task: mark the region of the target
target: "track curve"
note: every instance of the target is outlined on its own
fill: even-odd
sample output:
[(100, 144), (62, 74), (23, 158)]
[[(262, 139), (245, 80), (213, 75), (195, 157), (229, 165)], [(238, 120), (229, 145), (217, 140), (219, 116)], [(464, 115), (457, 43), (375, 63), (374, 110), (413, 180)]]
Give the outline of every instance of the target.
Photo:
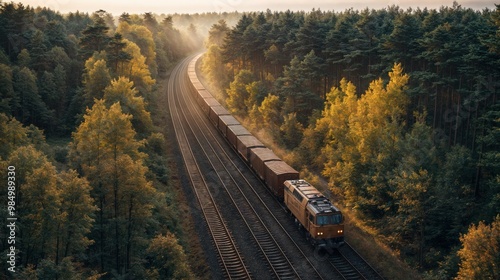
[(175, 132), (181, 153), (193, 187), (212, 236), (216, 248), (222, 264), (223, 270), (229, 279), (248, 279), (252, 278), (248, 269), (224, 220), (218, 209), (203, 177), (188, 140), (185, 128), (182, 124), (179, 105), (177, 101), (175, 80), (182, 69), (182, 62), (173, 69), (171, 78), (168, 83), (167, 91), (169, 107)]
[[(348, 261), (335, 261), (335, 256), (326, 257), (318, 256), (317, 251), (311, 248), (283, 210), (284, 206), (275, 199), (244, 161), (233, 152), (227, 142), (210, 123), (207, 117), (197, 105), (186, 71), (189, 63), (195, 56), (191, 56), (177, 65), (171, 75), (168, 88), (169, 106), (177, 135), (179, 146), (184, 146), (182, 154), (186, 167), (193, 166), (193, 172), (189, 171), (191, 183), (201, 187), (195, 187), (200, 205), (204, 208), (210, 206), (211, 210), (203, 209), (205, 216), (222, 216), (217, 222), (209, 222), (215, 227), (229, 227), (222, 240), (231, 235), (230, 229), (243, 222), (246, 228), (244, 233), (255, 247), (268, 270), (268, 274), (256, 273), (258, 279), (265, 275), (267, 279), (383, 279), (369, 264), (361, 264), (360, 257), (354, 260), (351, 265), (344, 265), (352, 261), (348, 254), (339, 250), (337, 259), (343, 259)], [(232, 205), (233, 213), (225, 216), (235, 215), (224, 220), (224, 214), (218, 214), (217, 202), (222, 205), (228, 202)], [(218, 255), (229, 279), (230, 268), (226, 267), (222, 250)], [(244, 265), (247, 271), (247, 278), (252, 278), (251, 268)], [(239, 275), (239, 265), (235, 265), (235, 280)], [(213, 238), (215, 243), (220, 243), (217, 232)], [(238, 241), (233, 239), (236, 249)], [(235, 258), (229, 254), (229, 261)], [(211, 196), (211, 201), (205, 198)], [(241, 222), (231, 222), (235, 219)], [(224, 195), (225, 200), (220, 201)], [(240, 234), (236, 234), (237, 240)]]

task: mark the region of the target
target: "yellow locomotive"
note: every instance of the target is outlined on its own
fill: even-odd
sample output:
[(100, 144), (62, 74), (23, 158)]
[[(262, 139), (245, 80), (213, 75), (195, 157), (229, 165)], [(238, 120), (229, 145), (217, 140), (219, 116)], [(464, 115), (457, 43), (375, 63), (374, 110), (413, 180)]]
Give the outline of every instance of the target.
[(284, 202), (295, 218), (297, 223), (305, 229), (307, 238), (312, 242), (314, 246), (325, 249), (330, 253), (333, 248), (337, 248), (344, 243), (344, 219), (341, 211), (337, 208), (321, 193), (314, 187), (304, 180), (288, 180), (284, 182)]

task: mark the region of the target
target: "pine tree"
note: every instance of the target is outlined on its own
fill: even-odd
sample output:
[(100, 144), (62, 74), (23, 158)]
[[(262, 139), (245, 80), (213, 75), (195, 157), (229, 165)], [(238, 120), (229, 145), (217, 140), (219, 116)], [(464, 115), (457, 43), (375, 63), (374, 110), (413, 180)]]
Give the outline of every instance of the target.
[(67, 76), (65, 68), (59, 63), (54, 69), (54, 80), (55, 88), (54, 97), (52, 100), (52, 104), (49, 105), (49, 108), (53, 109), (57, 118), (62, 120), (66, 112), (68, 93)]
[(13, 84), (13, 72), (10, 66), (4, 64), (0, 64), (0, 99), (1, 97), (0, 106), (0, 112), (10, 115), (18, 108), (19, 104), (19, 96), (16, 96), (14, 91)]
[(41, 98), (39, 94), (39, 90), (37, 84), (37, 79), (34, 72), (27, 68), (20, 69), (16, 69), (13, 74), (13, 87), (16, 95), (19, 96), (19, 100), (20, 108), (13, 115), (23, 123), (30, 123), (41, 126), (49, 123), (52, 117), (50, 112)]
[(123, 38), (121, 34), (117, 32), (111, 39), (106, 50), (106, 55), (108, 63), (111, 67), (112, 72), (115, 73), (117, 72), (119, 64), (130, 61), (131, 57), (132, 58), (130, 54), (124, 51), (126, 44), (123, 40)]
[(295, 113), (291, 113), (283, 118), (283, 123), (280, 127), (280, 131), (282, 136), (281, 138), (287, 148), (292, 149), (296, 148), (300, 143), (302, 139), (303, 133), (303, 127), (298, 121)]
[(431, 214), (437, 203), (437, 196), (435, 187), (436, 183), (435, 173), (437, 168), (437, 153), (432, 136), (432, 129), (423, 123), (423, 120), (419, 120), (413, 127), (411, 132), (407, 133), (404, 138), (398, 144), (397, 152), (403, 156), (398, 163), (393, 175), (390, 183), (393, 187), (391, 195), (397, 203), (397, 213), (392, 221), (390, 228), (399, 243), (394, 245), (400, 248), (405, 248), (409, 255), (415, 254), (419, 268), (424, 266), (424, 255), (428, 242), (430, 229), (430, 225), (434, 218)]
[(99, 52), (105, 49), (110, 39), (108, 34), (109, 28), (106, 24), (105, 20), (99, 16), (94, 16), (93, 23), (88, 25), (85, 30), (82, 31), (82, 36), (79, 43), (80, 47), (80, 52), (84, 60), (92, 56), (94, 52)]
[(283, 109), (284, 114), (297, 112), (297, 118), (301, 124), (305, 124), (314, 109), (319, 109), (321, 102), (321, 97), (313, 93), (313, 90), (308, 85), (312, 80), (314, 76), (318, 74), (319, 67), (317, 66), (314, 52), (312, 52), (303, 60), (301, 60), (296, 56), (292, 59), (289, 66), (285, 66), (283, 77), (276, 80), (275, 85), (278, 88), (278, 92), (280, 96), (285, 102)]
[(153, 14), (149, 12), (148, 12), (144, 14), (144, 24), (152, 34), (156, 33), (158, 29), (159, 25), (155, 18)]
[(207, 46), (210, 47), (211, 45), (215, 45), (219, 47), (222, 46), (222, 45), (227, 34), (230, 30), (225, 20), (224, 19), (220, 19), (217, 23), (213, 24), (210, 29), (207, 41)]
[(247, 27), (251, 25), (253, 20), (247, 14), (243, 14), (241, 18), (235, 27), (227, 34), (226, 38), (222, 47), (223, 61), (224, 63), (230, 62), (236, 65), (236, 69), (244, 68), (249, 58), (243, 46), (244, 42), (242, 38), (245, 31)]
[(45, 43), (45, 36), (43, 32), (39, 30), (36, 30), (30, 43), (29, 50), (31, 66), (30, 68), (32, 69), (37, 73), (41, 73), (44, 71), (49, 69), (49, 63), (47, 59), (47, 51), (48, 53), (47, 47)]

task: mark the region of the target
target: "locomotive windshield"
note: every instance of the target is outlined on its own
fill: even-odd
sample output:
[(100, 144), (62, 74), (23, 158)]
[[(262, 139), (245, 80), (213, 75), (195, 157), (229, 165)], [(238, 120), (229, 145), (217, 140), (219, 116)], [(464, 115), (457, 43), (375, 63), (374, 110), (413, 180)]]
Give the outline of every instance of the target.
[(317, 216), (317, 225), (331, 225), (340, 224), (342, 221), (342, 215), (340, 214), (332, 214), (330, 215), (325, 215)]

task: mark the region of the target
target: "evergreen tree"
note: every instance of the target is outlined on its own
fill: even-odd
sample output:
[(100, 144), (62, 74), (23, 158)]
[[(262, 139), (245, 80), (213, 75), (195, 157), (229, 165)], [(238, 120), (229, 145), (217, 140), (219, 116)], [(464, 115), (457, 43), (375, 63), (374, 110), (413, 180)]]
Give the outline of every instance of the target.
[(428, 216), (433, 212), (432, 209), (437, 205), (436, 199), (437, 195), (434, 186), (436, 185), (434, 175), (436, 171), (437, 158), (437, 154), (432, 137), (432, 129), (426, 125), (420, 120), (405, 137), (398, 144), (398, 152), (403, 156), (396, 167), (394, 176), (390, 183), (394, 186), (391, 195), (397, 203), (397, 208), (392, 225), (395, 227), (393, 230), (395, 236), (399, 236), (396, 246), (406, 251), (408, 255), (416, 255), (416, 261), (419, 267), (423, 267), (424, 263), (424, 256), (429, 236), (430, 228), (429, 224), (431, 220)]
[(40, 73), (45, 70), (49, 70), (49, 63), (47, 59), (47, 46), (46, 42), (45, 35), (41, 30), (37, 30), (33, 36), (31, 40), (30, 45), (28, 48), (30, 56), (31, 67), (35, 72)]
[(291, 113), (284, 117), (283, 123), (280, 128), (280, 131), (282, 135), (281, 139), (282, 139), (284, 143), (287, 148), (292, 149), (298, 146), (302, 139), (303, 131), (303, 127), (298, 121), (295, 113)]
[(20, 105), (19, 110), (15, 111), (13, 115), (22, 122), (26, 124), (30, 123), (44, 127), (43, 126), (49, 123), (52, 117), (51, 113), (48, 109), (40, 96), (37, 84), (37, 79), (34, 73), (29, 68), (23, 68), (21, 69), (15, 69), (13, 73), (13, 86), (16, 96), (19, 96), (19, 103)]
[(19, 96), (16, 96), (14, 91), (13, 84), (13, 72), (10, 66), (4, 64), (0, 64), (0, 95), (1, 99), (0, 104), (0, 112), (10, 115), (18, 108), (19, 104)]
[(211, 45), (215, 45), (219, 47), (222, 46), (222, 45), (227, 34), (230, 30), (225, 20), (221, 19), (216, 23), (212, 25), (209, 31), (209, 33), (207, 41), (207, 46), (210, 47)]
[(237, 65), (238, 70), (241, 66), (245, 67), (248, 58), (243, 45), (243, 35), (248, 26), (252, 23), (252, 19), (247, 15), (243, 14), (241, 18), (237, 24), (227, 35), (223, 47), (222, 45), (223, 62), (231, 62)]
[(107, 45), (110, 40), (110, 36), (108, 34), (109, 28), (106, 24), (105, 20), (99, 16), (95, 16), (92, 23), (87, 26), (82, 32), (82, 36), (79, 42), (81, 56), (85, 59), (89, 58), (95, 51), (99, 52), (105, 49)]
[(296, 41), (292, 44), (295, 44), (294, 50), (294, 54), (301, 58), (307, 55), (308, 53), (313, 52), (318, 55), (320, 55), (324, 49), (324, 45), (325, 41), (327, 26), (323, 19), (325, 17), (319, 9), (311, 11), (305, 18), (305, 21), (300, 27), (296, 35)]
[(152, 34), (156, 33), (158, 29), (159, 25), (153, 14), (149, 12), (148, 12), (144, 14), (144, 24), (149, 30)]
[(314, 56), (314, 52), (312, 52), (302, 61), (296, 56), (292, 59), (289, 66), (285, 66), (283, 77), (277, 79), (275, 85), (281, 98), (285, 100), (285, 104), (283, 108), (283, 113), (286, 114), (297, 112), (297, 118), (300, 123), (305, 124), (312, 111), (319, 108), (321, 103), (320, 96), (314, 94), (307, 84), (318, 72), (314, 69), (310, 69), (315, 59)]
[(114, 73), (117, 73), (118, 65), (128, 61), (132, 58), (130, 54), (124, 51), (126, 44), (123, 40), (123, 36), (119, 33), (115, 33), (108, 44), (106, 51), (106, 55), (108, 63), (111, 67), (111, 71)]
[(486, 197), (488, 202), (485, 210), (485, 216), (494, 215), (500, 210), (500, 165), (498, 159), (500, 156), (500, 148), (499, 144), (500, 134), (500, 105), (496, 104), (480, 118), (480, 127), (483, 131), (478, 143), (479, 148), (478, 149), (480, 154), (477, 168), (477, 172), (481, 172), (481, 177), (476, 180), (482, 180), (482, 182), (475, 181), (474, 195), (477, 197)]
[(13, 60), (19, 53), (23, 49), (27, 47), (27, 41), (24, 36), (28, 36), (29, 30), (33, 27), (34, 11), (32, 8), (25, 6), (21, 3), (8, 2), (10, 3), (0, 3), (0, 22), (2, 23), (0, 29), (0, 41), (5, 52)]

